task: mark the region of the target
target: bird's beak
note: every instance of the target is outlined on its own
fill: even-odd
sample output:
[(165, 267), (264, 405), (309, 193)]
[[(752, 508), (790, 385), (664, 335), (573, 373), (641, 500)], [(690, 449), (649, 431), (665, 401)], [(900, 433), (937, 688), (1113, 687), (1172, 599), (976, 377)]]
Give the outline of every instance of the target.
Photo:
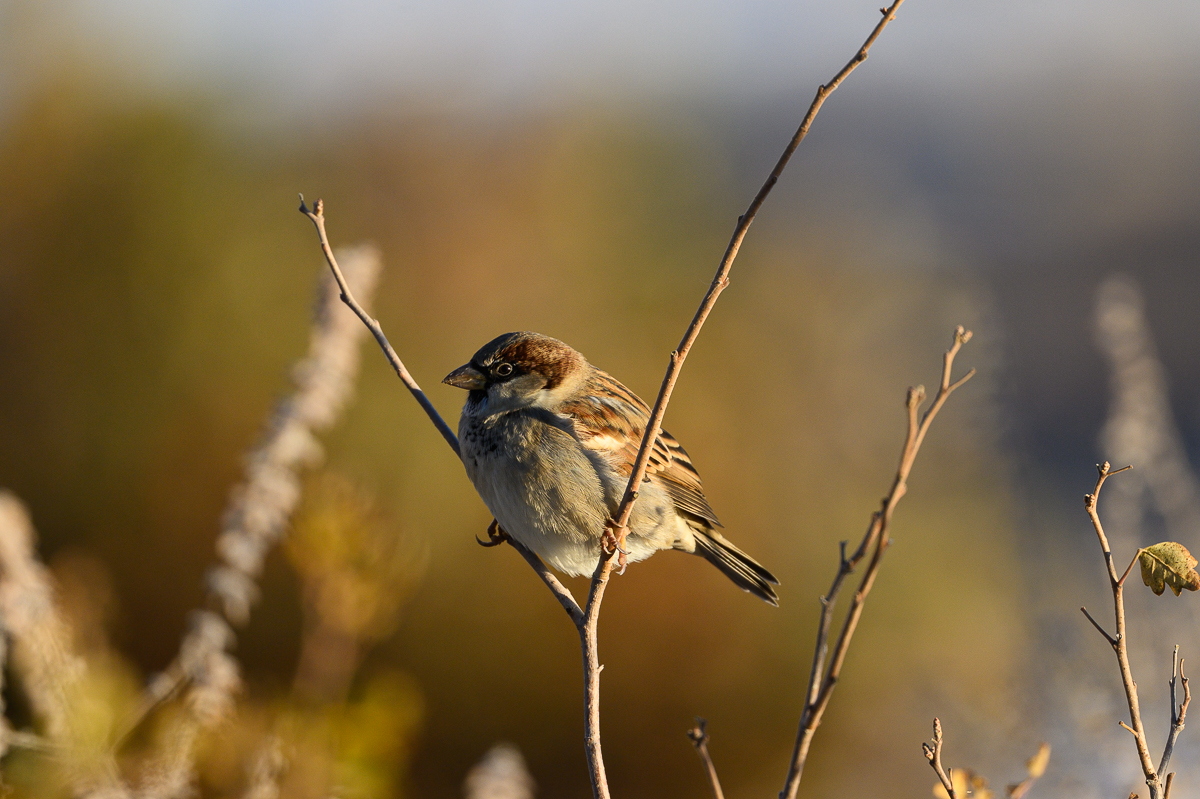
[(486, 376), (469, 363), (455, 370), (445, 377), (442, 383), (468, 390), (483, 390), (487, 384)]

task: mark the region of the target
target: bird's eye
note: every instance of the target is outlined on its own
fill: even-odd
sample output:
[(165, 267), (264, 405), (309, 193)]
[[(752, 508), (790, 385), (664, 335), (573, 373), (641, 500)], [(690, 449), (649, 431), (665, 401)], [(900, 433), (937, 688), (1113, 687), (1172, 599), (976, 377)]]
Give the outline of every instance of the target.
[(496, 374), (502, 377), (512, 374), (513, 370), (513, 366), (508, 363), (500, 363), (495, 370)]

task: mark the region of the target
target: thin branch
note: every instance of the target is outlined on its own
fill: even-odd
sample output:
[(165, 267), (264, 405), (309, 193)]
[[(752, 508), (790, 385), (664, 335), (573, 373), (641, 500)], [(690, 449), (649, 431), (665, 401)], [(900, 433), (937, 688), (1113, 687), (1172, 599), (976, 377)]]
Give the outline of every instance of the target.
[(1175, 775), (1175, 772), (1170, 772), (1166, 778), (1163, 794), (1163, 799), (1169, 799)]
[[(1157, 773), (1160, 780), (1164, 779), (1171, 759), (1176, 742), (1185, 725), (1187, 710), (1191, 700), (1189, 680), (1184, 673), (1184, 662), (1179, 656), (1179, 648), (1177, 644), (1174, 649), (1172, 675), (1169, 685), (1171, 705), (1171, 725)], [(1182, 684), (1184, 692), (1184, 699), (1182, 705), (1177, 705), (1177, 678)], [(1169, 784), (1164, 790), (1164, 799), (1169, 790)]]
[[(813, 737), (831, 698), (865, 603), (879, 569), (882, 557), (890, 542), (890, 526), (894, 509), (907, 490), (907, 480), (929, 427), (950, 394), (972, 377), (974, 369), (952, 383), (951, 374), (955, 358), (964, 343), (970, 340), (972, 333), (960, 326), (955, 331), (953, 343), (944, 355), (942, 376), (937, 395), (922, 417), (918, 411), (925, 396), (923, 386), (910, 389), (906, 397), (907, 431), (898, 468), (890, 491), (882, 500), (880, 509), (873, 513), (867, 530), (859, 546), (850, 558), (845, 557), (845, 543), (841, 545), (839, 566), (830, 590), (820, 601), (822, 606), (811, 673), (790, 767), (780, 799), (795, 799)], [(873, 555), (853, 600), (830, 659), (827, 673), (823, 674), (833, 611), (843, 582), (873, 546)]]
[(1098, 501), (1100, 490), (1109, 477), (1131, 468), (1127, 466), (1113, 471), (1107, 461), (1097, 466), (1098, 478), (1093, 492), (1085, 496), (1084, 504), (1100, 544), (1109, 576), (1113, 596), (1116, 633), (1114, 647), (1130, 714), (1130, 725), (1118, 722), (1133, 734), (1139, 759), (1150, 795), (1150, 799), (1161, 799), (1162, 782), (1152, 760), (1141, 716), (1136, 684), (1133, 679), (1129, 659), (1125, 614), (1123, 600), (1123, 578), (1117, 575), (1112, 553), (1098, 513)]
[(692, 742), (705, 767), (715, 799), (724, 799), (723, 793), (717, 772), (708, 749), (708, 736), (706, 730), (707, 720), (697, 716), (697, 726), (688, 731), (687, 735)]
[(601, 558), (590, 584), (588, 597), (578, 629), (580, 634), (584, 671), (585, 693), (585, 749), (592, 786), (594, 799), (609, 799), (609, 791), (602, 753), (600, 731), (600, 674), (603, 668), (598, 655), (598, 621), (600, 608), (605, 590), (608, 584), (616, 551), (611, 554), (601, 554)]
[(1109, 644), (1115, 648), (1117, 646), (1118, 640), (1109, 634), (1090, 614), (1085, 607), (1079, 608), (1093, 625), (1109, 643)]
[(941, 754), (943, 741), (940, 720), (936, 717), (933, 722), (934, 735), (931, 744), (927, 743), (922, 744), (923, 751), (928, 761), (940, 780), (950, 799), (958, 799), (956, 794), (951, 775), (942, 767)]
[(729, 272), (750, 226), (797, 148), (807, 135), (813, 121), (828, 97), (867, 57), (872, 46), (891, 21), (903, 0), (895, 0), (891, 6), (881, 10), (882, 17), (853, 58), (826, 85), (821, 85), (795, 133), (744, 214), (739, 217), (733, 233), (711, 284), (678, 346), (671, 354), (669, 364), (645, 430), (642, 442), (614, 523), (620, 542), (624, 540), (633, 504), (648, 467), (653, 444), (661, 432), (661, 426), (670, 398), (684, 362), (702, 327), (720, 295), (729, 284)]
[(536, 554), (514, 539), (508, 538), (507, 542), (525, 559), (550, 590), (566, 611), (578, 630), (583, 624), (584, 620), (584, 614), (571, 592), (565, 587)]
[(371, 317), (355, 299), (341, 270), (327, 237), (322, 199), (318, 199), (310, 212), (301, 194), (299, 211), (313, 222), (319, 237), (320, 245), (340, 290), (340, 298), (358, 317), (373, 335), (398, 376), (424, 410), (453, 451), (461, 457), (457, 437), (434, 407), (418, 384), (412, 377), (386, 338), (378, 321)]
[(1123, 586), (1132, 569), (1138, 562), (1141, 555), (1144, 550), (1138, 549), (1129, 565), (1117, 582)]

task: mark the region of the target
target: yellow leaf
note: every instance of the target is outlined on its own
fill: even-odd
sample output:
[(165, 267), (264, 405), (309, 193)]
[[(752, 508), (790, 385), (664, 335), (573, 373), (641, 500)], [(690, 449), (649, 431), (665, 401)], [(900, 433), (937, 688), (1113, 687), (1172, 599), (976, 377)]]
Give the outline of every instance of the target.
[(1200, 575), (1194, 570), (1198, 562), (1183, 545), (1175, 542), (1164, 542), (1139, 550), (1138, 555), (1143, 581), (1157, 595), (1161, 595), (1168, 585), (1177, 597), (1184, 588), (1193, 591), (1200, 589)]
[(1036, 779), (1042, 777), (1048, 765), (1050, 758), (1051, 748), (1048, 743), (1043, 742), (1040, 745), (1038, 752), (1030, 759), (1026, 763), (1027, 770), (1031, 778)]

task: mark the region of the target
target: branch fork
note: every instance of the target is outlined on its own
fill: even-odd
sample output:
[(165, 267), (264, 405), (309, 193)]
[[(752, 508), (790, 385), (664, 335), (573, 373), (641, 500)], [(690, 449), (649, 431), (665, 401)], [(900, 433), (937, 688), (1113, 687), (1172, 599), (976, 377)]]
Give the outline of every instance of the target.
[(922, 743), (922, 749), (931, 767), (937, 775), (943, 787), (946, 791), (950, 799), (958, 799), (953, 783), (952, 773), (943, 768), (941, 757), (943, 741), (942, 729), (940, 721), (936, 716), (933, 721), (933, 736), (932, 743)]
[[(961, 347), (971, 339), (972, 332), (958, 325), (950, 348), (944, 353), (942, 374), (937, 394), (923, 415), (919, 412), (926, 395), (923, 385), (909, 388), (905, 400), (907, 430), (899, 465), (889, 493), (882, 498), (879, 509), (873, 512), (866, 532), (854, 553), (847, 559), (845, 541), (839, 543), (839, 565), (830, 590), (819, 599), (821, 609), (811, 671), (793, 754), (784, 788), (779, 795), (780, 799), (795, 799), (811, 744), (838, 681), (845, 658), (868, 596), (878, 573), (883, 555), (890, 545), (890, 524), (895, 507), (907, 491), (907, 480), (929, 427), (948, 397), (976, 373), (973, 368), (956, 381), (951, 380), (954, 361)], [(843, 583), (869, 552), (873, 554), (852, 601), (830, 658), (829, 639), (834, 608)]]
[[(1151, 799), (1168, 799), (1174, 776), (1174, 772), (1167, 772), (1176, 742), (1183, 729), (1191, 697), (1188, 679), (1184, 674), (1178, 646), (1174, 649), (1171, 679), (1168, 683), (1171, 701), (1171, 723), (1163, 753), (1157, 769), (1153, 763), (1141, 714), (1136, 684), (1133, 679), (1128, 654), (1126, 622), (1123, 598), (1124, 583), (1143, 550), (1139, 549), (1129, 567), (1118, 577), (1110, 546), (1098, 513), (1098, 501), (1101, 489), (1108, 478), (1132, 468), (1128, 466), (1113, 470), (1108, 462), (1097, 465), (1097, 481), (1093, 492), (1085, 495), (1084, 505), (1092, 524), (1103, 554), (1113, 596), (1116, 635), (1111, 635), (1082, 607), (1082, 612), (1112, 647), (1116, 655), (1130, 715), (1130, 724), (1120, 719), (1117, 724), (1133, 735), (1139, 760)], [(1180, 684), (1184, 688), (1183, 704), (1178, 703), (1177, 689)]]

